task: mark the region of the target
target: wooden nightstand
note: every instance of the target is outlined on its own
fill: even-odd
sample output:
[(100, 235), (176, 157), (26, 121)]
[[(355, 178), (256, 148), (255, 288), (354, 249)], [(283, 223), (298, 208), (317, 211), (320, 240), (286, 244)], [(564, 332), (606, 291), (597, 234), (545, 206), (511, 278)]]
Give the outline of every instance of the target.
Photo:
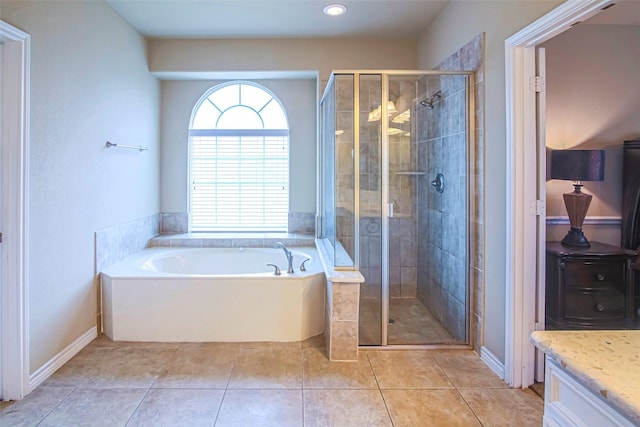
[(547, 242), (546, 271), (546, 294), (545, 299), (546, 321), (546, 329), (634, 329), (636, 316), (634, 306), (634, 274), (631, 265), (637, 255), (634, 251), (592, 241), (590, 248), (583, 248), (564, 246), (558, 242)]

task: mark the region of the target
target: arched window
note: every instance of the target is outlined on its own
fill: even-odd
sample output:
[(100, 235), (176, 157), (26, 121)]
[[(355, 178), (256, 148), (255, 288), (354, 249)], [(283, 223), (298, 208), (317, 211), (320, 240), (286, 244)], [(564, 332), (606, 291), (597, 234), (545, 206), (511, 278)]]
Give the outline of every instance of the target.
[(212, 87), (197, 103), (192, 114), (189, 132), (190, 160), (190, 209), (191, 231), (286, 231), (288, 218), (289, 180), (289, 129), (285, 111), (278, 99), (268, 89), (251, 82), (240, 82), (236, 81)]

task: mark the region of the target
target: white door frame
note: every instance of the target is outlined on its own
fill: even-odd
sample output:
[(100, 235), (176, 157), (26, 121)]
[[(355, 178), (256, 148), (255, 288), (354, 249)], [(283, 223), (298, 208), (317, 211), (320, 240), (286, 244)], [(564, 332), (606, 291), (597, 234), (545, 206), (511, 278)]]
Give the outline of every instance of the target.
[(527, 387), (534, 382), (535, 352), (529, 340), (529, 334), (535, 330), (536, 314), (536, 257), (538, 252), (536, 230), (536, 189), (537, 175), (535, 159), (537, 155), (536, 132), (535, 91), (530, 90), (529, 83), (530, 77), (535, 76), (535, 47), (570, 28), (574, 24), (594, 16), (614, 1), (608, 0), (569, 0), (510, 37), (505, 41), (507, 160), (507, 222), (505, 340), (505, 380), (511, 387)]
[(28, 301), (28, 175), (30, 36), (22, 31), (0, 20), (0, 41), (4, 46), (0, 87), (0, 99), (2, 103), (1, 132), (1, 166), (2, 170), (1, 187), (1, 232), (3, 232), (0, 286), (1, 303), (0, 346), (0, 397), (3, 401), (20, 399), (30, 392), (29, 376)]

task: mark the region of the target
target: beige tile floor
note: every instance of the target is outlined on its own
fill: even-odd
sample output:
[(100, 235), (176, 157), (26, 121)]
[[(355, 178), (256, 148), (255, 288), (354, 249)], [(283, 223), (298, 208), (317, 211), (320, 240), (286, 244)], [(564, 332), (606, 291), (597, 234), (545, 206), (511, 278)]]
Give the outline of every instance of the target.
[(510, 389), (470, 350), (361, 350), (358, 362), (329, 362), (324, 355), (322, 336), (300, 343), (187, 343), (173, 344), (151, 343), (116, 343), (101, 335), (22, 401), (0, 403), (0, 426), (230, 426), (234, 427), (277, 426), (541, 426), (543, 402), (532, 390)]

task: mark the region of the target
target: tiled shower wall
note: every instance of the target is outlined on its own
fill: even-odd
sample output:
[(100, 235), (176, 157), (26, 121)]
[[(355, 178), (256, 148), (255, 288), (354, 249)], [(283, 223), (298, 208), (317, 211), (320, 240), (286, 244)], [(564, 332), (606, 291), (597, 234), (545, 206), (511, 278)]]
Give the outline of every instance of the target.
[[(467, 150), (464, 129), (464, 79), (445, 76), (437, 79), (427, 76), (421, 83), (421, 93), (428, 98), (441, 89), (443, 99), (431, 109), (424, 107), (418, 109), (418, 123), (422, 124), (418, 130), (418, 151), (419, 167), (425, 169), (428, 175), (420, 177), (418, 184), (418, 199), (429, 201), (418, 205), (418, 226), (417, 235), (421, 236), (418, 251), (418, 297), (432, 313), (456, 338), (464, 339), (467, 296), (465, 287), (467, 271), (469, 275), (470, 309), (471, 343), (478, 351), (482, 330), (483, 246), (483, 143), (483, 35), (481, 34), (444, 61), (438, 68), (444, 70), (475, 70), (475, 133), (474, 144), (467, 157), (472, 163), (467, 171), (465, 160)], [(469, 229), (468, 235), (464, 209), (467, 183), (471, 186)], [(439, 194), (430, 184), (439, 172), (444, 174), (445, 190)], [(470, 258), (467, 263), (466, 254), (467, 244), (470, 249)], [(467, 181), (467, 172), (471, 174)]]

